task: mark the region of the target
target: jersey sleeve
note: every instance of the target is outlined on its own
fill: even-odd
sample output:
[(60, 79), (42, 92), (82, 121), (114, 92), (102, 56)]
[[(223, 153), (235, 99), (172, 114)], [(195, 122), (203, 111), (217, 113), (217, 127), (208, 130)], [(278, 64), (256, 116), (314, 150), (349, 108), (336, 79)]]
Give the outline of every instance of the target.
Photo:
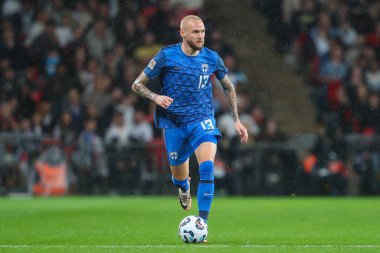
[(215, 72), (217, 79), (220, 80), (224, 78), (228, 72), (228, 70), (225, 66), (223, 61), (220, 57), (219, 55), (215, 56), (217, 57), (217, 68)]
[(144, 70), (144, 72), (148, 77), (149, 79), (153, 79), (157, 77), (161, 72), (164, 66), (165, 66), (165, 62), (166, 56), (165, 54), (161, 49), (153, 58), (148, 64)]

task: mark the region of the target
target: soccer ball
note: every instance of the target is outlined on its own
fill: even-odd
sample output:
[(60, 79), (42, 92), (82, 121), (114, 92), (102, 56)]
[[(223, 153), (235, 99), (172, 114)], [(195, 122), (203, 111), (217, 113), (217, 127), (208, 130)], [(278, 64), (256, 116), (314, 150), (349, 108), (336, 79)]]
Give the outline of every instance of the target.
[(186, 216), (180, 223), (178, 230), (179, 235), (182, 240), (186, 243), (201, 243), (207, 238), (208, 232), (207, 224), (205, 222), (201, 217), (197, 216)]

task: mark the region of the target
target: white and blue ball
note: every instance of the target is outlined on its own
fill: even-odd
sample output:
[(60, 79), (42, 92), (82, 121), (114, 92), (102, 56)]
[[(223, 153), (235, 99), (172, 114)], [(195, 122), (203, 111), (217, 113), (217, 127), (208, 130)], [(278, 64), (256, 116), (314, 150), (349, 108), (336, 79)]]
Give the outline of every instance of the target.
[(205, 222), (201, 217), (192, 215), (193, 216), (188, 216), (186, 217), (180, 222), (178, 230), (179, 235), (182, 240), (186, 243), (202, 243), (207, 238), (208, 232), (207, 224)]

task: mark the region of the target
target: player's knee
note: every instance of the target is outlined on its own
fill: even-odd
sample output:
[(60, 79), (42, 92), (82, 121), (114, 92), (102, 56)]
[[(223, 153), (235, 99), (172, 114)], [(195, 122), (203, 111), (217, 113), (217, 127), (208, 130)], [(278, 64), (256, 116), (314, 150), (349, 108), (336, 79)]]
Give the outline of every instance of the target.
[(214, 179), (214, 162), (210, 160), (209, 160), (200, 164), (199, 169), (200, 176), (200, 180), (213, 181)]

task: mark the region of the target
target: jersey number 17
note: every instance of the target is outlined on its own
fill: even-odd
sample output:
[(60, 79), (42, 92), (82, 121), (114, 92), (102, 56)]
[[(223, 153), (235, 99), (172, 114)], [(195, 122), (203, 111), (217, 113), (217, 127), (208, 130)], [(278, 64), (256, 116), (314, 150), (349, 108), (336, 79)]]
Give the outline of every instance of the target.
[(199, 80), (199, 84), (198, 89), (202, 89), (203, 88), (207, 85), (209, 77), (209, 75), (200, 75)]

